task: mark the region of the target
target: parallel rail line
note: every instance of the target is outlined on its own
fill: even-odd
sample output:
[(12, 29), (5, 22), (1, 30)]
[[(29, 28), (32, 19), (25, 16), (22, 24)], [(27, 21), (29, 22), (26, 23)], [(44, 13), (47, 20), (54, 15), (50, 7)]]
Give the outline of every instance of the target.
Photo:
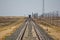
[[(38, 27), (37, 24), (33, 23), (35, 22), (33, 21), (29, 19), (29, 20), (26, 21), (24, 26), (21, 30), (19, 34), (18, 33), (17, 37), (14, 37), (16, 38), (11, 40), (54, 40), (52, 38), (47, 35), (46, 34), (43, 30), (42, 32), (43, 29)], [(19, 31), (18, 30), (18, 32), (19, 32)]]

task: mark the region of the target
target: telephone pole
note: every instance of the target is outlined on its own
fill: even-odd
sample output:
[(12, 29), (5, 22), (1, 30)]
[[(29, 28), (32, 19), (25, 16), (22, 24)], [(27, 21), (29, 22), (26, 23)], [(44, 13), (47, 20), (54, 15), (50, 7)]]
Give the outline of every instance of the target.
[(44, 0), (43, 1), (43, 4), (42, 13), (44, 17)]

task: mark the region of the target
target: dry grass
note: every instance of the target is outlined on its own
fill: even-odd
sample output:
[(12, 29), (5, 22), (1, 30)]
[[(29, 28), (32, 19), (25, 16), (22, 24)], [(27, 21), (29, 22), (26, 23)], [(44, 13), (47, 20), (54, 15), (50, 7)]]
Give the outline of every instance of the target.
[(4, 40), (5, 37), (11, 35), (11, 33), (13, 33), (16, 29), (20, 27), (21, 24), (22, 26), (22, 22), (23, 23), (25, 19), (24, 18), (26, 17), (16, 17), (20, 19), (16, 20), (16, 22), (14, 22), (14, 23), (7, 26), (4, 26), (0, 27), (0, 40)]
[(58, 18), (47, 18), (41, 19), (44, 21), (52, 25), (56, 26), (60, 26), (60, 17)]
[(51, 35), (52, 38), (54, 38), (54, 40), (60, 40), (60, 27), (56, 27), (47, 23), (40, 20), (35, 20), (35, 22), (39, 25), (50, 35)]

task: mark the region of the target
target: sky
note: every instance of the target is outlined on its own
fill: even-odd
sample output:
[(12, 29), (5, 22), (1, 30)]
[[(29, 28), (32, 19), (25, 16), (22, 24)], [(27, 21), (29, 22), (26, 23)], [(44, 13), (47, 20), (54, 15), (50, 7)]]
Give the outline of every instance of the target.
[[(30, 14), (32, 14), (32, 11), (34, 13), (38, 13), (39, 15), (42, 14), (42, 10), (43, 6), (42, 7), (43, 1), (43, 0), (0, 0), (0, 16), (26, 16)], [(44, 0), (45, 1), (44, 4), (45, 6), (44, 7), (45, 11), (44, 12), (59, 11), (60, 11), (60, 0)]]

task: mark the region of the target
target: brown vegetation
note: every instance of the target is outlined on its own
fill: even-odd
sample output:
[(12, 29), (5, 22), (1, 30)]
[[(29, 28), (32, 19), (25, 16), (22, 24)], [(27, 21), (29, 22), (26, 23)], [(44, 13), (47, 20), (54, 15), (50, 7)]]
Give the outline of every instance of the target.
[(18, 28), (21, 26), (25, 19), (25, 17), (10, 17), (6, 16), (8, 17), (0, 17), (0, 40), (4, 40), (5, 37), (11, 35), (11, 33), (12, 33)]
[[(60, 27), (58, 26), (52, 25), (49, 23), (49, 19), (42, 20), (38, 19), (35, 19), (35, 21), (39, 26), (40, 24), (40, 28), (41, 27), (50, 35), (51, 35), (52, 38), (54, 38), (54, 40), (60, 40)], [(59, 20), (53, 20), (52, 20), (52, 24), (53, 22), (54, 21), (55, 25), (57, 22), (55, 22)], [(60, 20), (58, 23), (60, 24)], [(46, 21), (45, 22), (45, 20), (46, 20)], [(57, 23), (57, 25), (58, 25), (58, 24)]]

